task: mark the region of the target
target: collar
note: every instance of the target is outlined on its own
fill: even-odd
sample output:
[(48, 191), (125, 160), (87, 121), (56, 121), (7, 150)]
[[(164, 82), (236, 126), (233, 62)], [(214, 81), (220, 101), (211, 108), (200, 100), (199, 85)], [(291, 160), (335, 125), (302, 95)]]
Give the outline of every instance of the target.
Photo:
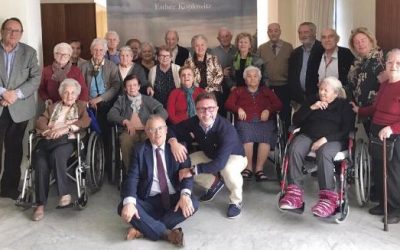
[(314, 40), (309, 47), (304, 47), (306, 46), (302, 45), (303, 51), (310, 52), (311, 51), (313, 47), (316, 42), (316, 40)]
[[(332, 54), (331, 58), (338, 58), (338, 48), (337, 46)], [(326, 53), (324, 53), (324, 56), (326, 56)]]
[(160, 146), (158, 146), (154, 144), (150, 144), (152, 145), (152, 149), (155, 151), (157, 148), (161, 148), (162, 151), (165, 151), (165, 142)]
[(202, 121), (199, 121), (199, 125), (203, 130), (204, 131), (207, 133), (209, 131), (210, 131), (213, 126), (214, 125), (217, 118), (215, 118), (211, 125), (207, 126), (208, 127), (202, 126), (204, 125), (200, 122)]
[[(14, 48), (9, 52), (7, 53), (12, 53), (17, 51), (19, 49), (20, 45), (19, 41)], [(5, 52), (7, 51), (5, 50), (3, 40), (1, 40), (0, 44), (1, 42), (1, 47), (4, 51)]]
[(91, 58), (91, 62), (93, 66), (97, 66), (95, 65), (99, 66), (103, 66), (105, 62), (105, 61), (106, 60), (102, 59), (101, 63), (97, 65), (97, 63), (96, 65), (93, 59), (94, 58)]
[(272, 49), (272, 45), (275, 44), (276, 44), (277, 47), (280, 48), (283, 46), (283, 41), (280, 39), (275, 43), (271, 41), (269, 41), (269, 45)]

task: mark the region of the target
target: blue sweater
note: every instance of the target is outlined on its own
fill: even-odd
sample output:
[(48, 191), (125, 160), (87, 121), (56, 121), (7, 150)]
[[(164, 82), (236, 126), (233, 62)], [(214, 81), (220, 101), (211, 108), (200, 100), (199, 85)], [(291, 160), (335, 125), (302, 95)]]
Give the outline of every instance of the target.
[[(198, 173), (216, 173), (220, 171), (225, 167), (230, 155), (240, 155), (244, 156), (244, 148), (235, 128), (230, 122), (221, 116), (217, 115), (216, 119), (211, 129), (206, 134), (200, 125), (200, 122), (197, 116), (195, 116), (169, 128), (168, 133), (170, 138), (177, 138), (178, 141), (190, 144), (193, 140), (199, 144), (199, 148), (204, 152), (206, 156), (212, 160), (211, 162), (198, 164), (197, 169)], [(194, 134), (194, 138), (192, 138), (190, 133)]]

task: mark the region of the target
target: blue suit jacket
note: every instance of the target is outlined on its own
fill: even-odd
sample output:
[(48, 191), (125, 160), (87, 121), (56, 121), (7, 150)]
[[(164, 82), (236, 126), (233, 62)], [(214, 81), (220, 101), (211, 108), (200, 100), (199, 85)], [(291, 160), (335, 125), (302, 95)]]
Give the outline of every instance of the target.
[[(153, 179), (154, 162), (153, 161), (153, 152), (152, 145), (148, 139), (144, 143), (136, 144), (131, 165), (128, 171), (128, 175), (121, 192), (122, 199), (131, 196), (145, 201), (149, 196)], [(165, 149), (165, 157), (167, 173), (170, 180), (177, 193), (178, 192), (183, 189), (187, 189), (192, 190), (193, 184), (193, 177), (184, 179), (180, 183), (178, 176), (180, 168), (191, 167), (189, 156), (184, 163), (180, 164), (174, 158), (171, 151), (170, 145), (166, 142)]]

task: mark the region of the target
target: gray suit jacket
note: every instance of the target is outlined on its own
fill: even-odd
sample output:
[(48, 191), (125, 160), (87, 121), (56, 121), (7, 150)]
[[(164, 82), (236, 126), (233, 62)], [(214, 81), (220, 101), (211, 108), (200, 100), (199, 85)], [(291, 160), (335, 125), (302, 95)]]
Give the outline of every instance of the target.
[[(16, 52), (10, 77), (7, 81), (7, 73), (3, 54), (4, 50), (1, 46), (0, 51), (0, 86), (6, 89), (11, 90), (20, 89), (24, 97), (23, 99), (19, 99), (13, 104), (8, 107), (12, 120), (17, 123), (29, 120), (36, 114), (35, 92), (36, 92), (40, 84), (40, 80), (41, 74), (35, 49), (23, 43), (19, 43), (19, 47)], [(4, 107), (0, 106), (0, 115), (1, 115)]]
[[(101, 95), (102, 99), (106, 102), (110, 101), (119, 94), (121, 86), (121, 80), (119, 74), (118, 66), (114, 63), (106, 59), (105, 58), (102, 68), (102, 76), (104, 81), (106, 92)], [(89, 61), (85, 62), (81, 67), (82, 74), (83, 74), (90, 93), (91, 86), (90, 85), (92, 81), (92, 73), (94, 68), (90, 59)]]

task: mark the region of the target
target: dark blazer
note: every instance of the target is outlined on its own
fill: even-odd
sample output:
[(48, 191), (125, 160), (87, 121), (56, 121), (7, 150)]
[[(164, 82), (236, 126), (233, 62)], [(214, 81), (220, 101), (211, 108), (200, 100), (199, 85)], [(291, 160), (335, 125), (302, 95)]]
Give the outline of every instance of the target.
[(178, 52), (174, 63), (180, 66), (183, 66), (186, 60), (189, 56), (189, 51), (185, 48), (178, 45), (177, 44), (178, 50)]
[(318, 71), (320, 63), (324, 50), (322, 46), (320, 41), (316, 40), (311, 50), (307, 68), (306, 77), (306, 89), (307, 90), (303, 91), (300, 84), (300, 76), (303, 60), (303, 47), (301, 46), (297, 47), (292, 53), (289, 59), (288, 80), (290, 92), (290, 98), (298, 103), (303, 103), (306, 97), (314, 95), (318, 92)]
[(355, 58), (351, 51), (347, 48), (342, 47), (338, 47), (338, 63), (339, 79), (344, 87), (345, 86), (348, 84), (348, 72)]
[[(153, 148), (148, 138), (145, 142), (138, 144), (135, 148), (132, 158), (131, 165), (128, 171), (128, 174), (121, 192), (122, 199), (129, 197), (138, 198), (145, 201), (149, 196), (153, 179), (153, 169), (154, 165), (153, 158)], [(192, 190), (193, 186), (193, 177), (184, 179), (179, 183), (179, 171), (181, 168), (190, 167), (191, 165), (189, 157), (187, 159), (184, 163), (180, 164), (174, 158), (171, 151), (170, 145), (166, 142), (165, 149), (165, 157), (167, 173), (170, 180), (176, 191), (179, 192), (183, 189), (187, 189)]]

